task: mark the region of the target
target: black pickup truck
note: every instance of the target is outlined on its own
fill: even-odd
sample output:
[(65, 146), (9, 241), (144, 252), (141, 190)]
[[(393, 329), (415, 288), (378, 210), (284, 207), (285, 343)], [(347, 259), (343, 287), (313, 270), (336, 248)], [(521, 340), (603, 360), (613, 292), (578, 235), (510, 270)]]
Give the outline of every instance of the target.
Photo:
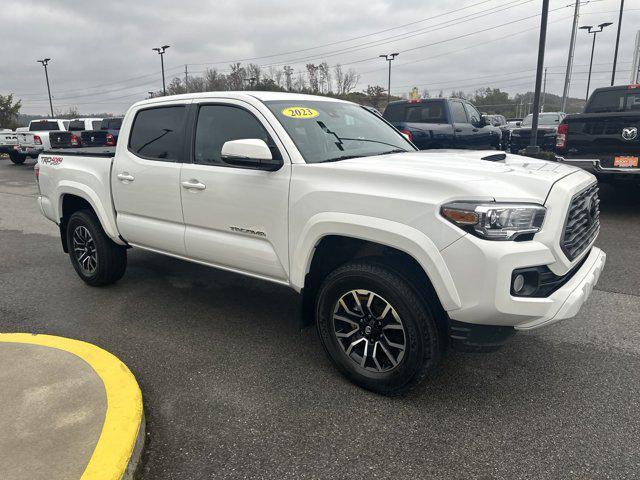
[(589, 98), (583, 113), (567, 116), (558, 129), (556, 148), (557, 161), (579, 166), (594, 173), (600, 180), (613, 179), (631, 179), (640, 180), (640, 169), (639, 165), (640, 149), (640, 85), (630, 85), (601, 88), (596, 89)]
[(444, 148), (481, 149), (500, 149), (502, 145), (502, 133), (500, 129), (489, 124), (472, 104), (465, 100), (454, 98), (438, 98), (434, 99), (400, 100), (389, 103), (384, 112), (383, 117), (403, 133), (421, 150)]

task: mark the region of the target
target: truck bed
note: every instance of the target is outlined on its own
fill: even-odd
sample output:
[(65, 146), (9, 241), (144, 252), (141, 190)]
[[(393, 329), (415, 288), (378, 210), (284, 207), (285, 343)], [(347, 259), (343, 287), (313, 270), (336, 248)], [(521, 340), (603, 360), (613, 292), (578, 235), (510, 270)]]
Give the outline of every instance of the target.
[(48, 149), (41, 154), (48, 155), (80, 156), (97, 157), (113, 157), (115, 154), (115, 147), (106, 147), (86, 147), (71, 149)]

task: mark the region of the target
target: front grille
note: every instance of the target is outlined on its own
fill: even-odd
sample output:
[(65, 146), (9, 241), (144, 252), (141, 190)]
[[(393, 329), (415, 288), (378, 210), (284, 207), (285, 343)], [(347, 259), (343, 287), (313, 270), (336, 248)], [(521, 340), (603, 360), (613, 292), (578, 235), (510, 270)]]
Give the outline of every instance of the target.
[(598, 234), (599, 228), (599, 200), (597, 183), (594, 183), (576, 194), (572, 199), (565, 224), (564, 233), (560, 243), (561, 248), (569, 260), (573, 261), (576, 258), (588, 247)]

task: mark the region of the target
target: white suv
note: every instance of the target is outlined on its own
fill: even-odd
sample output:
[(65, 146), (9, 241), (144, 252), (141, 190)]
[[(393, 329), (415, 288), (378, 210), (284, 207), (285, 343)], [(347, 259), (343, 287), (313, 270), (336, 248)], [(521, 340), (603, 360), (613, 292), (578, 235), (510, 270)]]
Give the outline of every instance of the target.
[(446, 150), (421, 152), (381, 117), (358, 105), (329, 98), (269, 92), (212, 92), (168, 97), (139, 102), (127, 111), (115, 151), (80, 152), (69, 150), (44, 154), (39, 157), (39, 203), (44, 215), (60, 226), (63, 246), (80, 278), (90, 285), (104, 285), (119, 280), (126, 270), (127, 248), (140, 248), (289, 286), (301, 294), (304, 322), (315, 322), (326, 352), (342, 373), (361, 386), (386, 394), (402, 393), (434, 371), (446, 348), (495, 349), (517, 330), (533, 329), (575, 315), (594, 287), (605, 262), (605, 254), (594, 245), (599, 228), (597, 185), (592, 175), (574, 167), (501, 153)]

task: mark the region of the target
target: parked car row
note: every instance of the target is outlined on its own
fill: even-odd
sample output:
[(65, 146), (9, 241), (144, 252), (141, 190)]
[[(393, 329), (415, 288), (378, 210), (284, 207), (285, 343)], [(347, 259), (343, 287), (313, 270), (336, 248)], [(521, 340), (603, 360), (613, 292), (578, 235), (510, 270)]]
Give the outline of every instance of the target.
[(61, 119), (44, 119), (32, 120), (27, 127), (18, 128), (15, 132), (8, 130), (2, 131), (0, 137), (0, 153), (8, 153), (12, 162), (16, 164), (22, 164), (28, 158), (37, 158), (40, 153), (47, 150), (65, 148), (75, 148), (85, 146), (115, 146), (122, 118), (80, 118), (71, 120)]

